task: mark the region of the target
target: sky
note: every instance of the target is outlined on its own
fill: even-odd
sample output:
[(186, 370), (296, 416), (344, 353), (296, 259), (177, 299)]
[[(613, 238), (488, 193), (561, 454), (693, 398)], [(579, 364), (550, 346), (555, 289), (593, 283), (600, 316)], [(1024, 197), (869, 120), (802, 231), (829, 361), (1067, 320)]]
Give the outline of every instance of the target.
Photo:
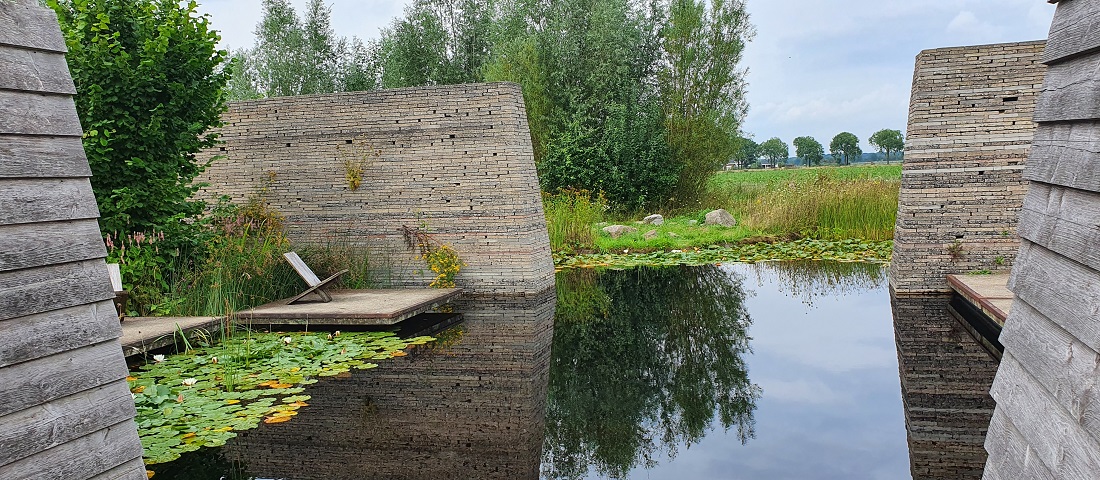
[[(874, 151), (866, 140), (873, 132), (885, 128), (905, 131), (915, 56), (923, 49), (1045, 39), (1056, 6), (1040, 0), (745, 0), (757, 34), (746, 50), (743, 65), (747, 70), (749, 112), (742, 129), (759, 142), (776, 136), (790, 144), (796, 136), (813, 136), (827, 148), (832, 137), (843, 131), (852, 132), (861, 140), (865, 151)], [(380, 29), (402, 13), (406, 0), (330, 0), (333, 27), (338, 35), (366, 39), (377, 38)], [(200, 10), (211, 15), (212, 26), (223, 34), (223, 46), (239, 48), (253, 45), (253, 31), (261, 15), (260, 0), (200, 0)], [(301, 13), (307, 1), (291, 0)]]

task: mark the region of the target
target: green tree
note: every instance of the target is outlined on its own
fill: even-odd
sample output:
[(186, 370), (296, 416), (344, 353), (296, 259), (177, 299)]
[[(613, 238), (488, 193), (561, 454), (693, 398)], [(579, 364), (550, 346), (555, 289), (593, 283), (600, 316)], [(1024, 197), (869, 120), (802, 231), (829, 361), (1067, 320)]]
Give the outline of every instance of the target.
[(736, 152), (739, 127), (747, 109), (745, 98), (745, 70), (739, 67), (746, 42), (754, 35), (743, 0), (671, 0), (667, 5), (667, 20), (660, 30), (661, 58), (657, 79), (667, 123), (668, 141), (672, 150), (673, 160), (681, 168), (674, 196), (680, 205), (687, 205), (705, 190), (706, 181)]
[(789, 156), (789, 148), (787, 144), (777, 137), (773, 137), (759, 145), (759, 151), (760, 155), (770, 160), (774, 166), (779, 167)]
[(887, 163), (890, 163), (891, 155), (904, 149), (904, 136), (900, 130), (884, 129), (876, 132), (869, 138), (869, 143), (877, 148), (881, 152), (885, 154)]
[(759, 145), (753, 139), (745, 137), (740, 137), (737, 139), (738, 147), (733, 156), (733, 161), (737, 162), (741, 168), (747, 168), (759, 158)]
[(858, 159), (862, 155), (862, 151), (859, 145), (859, 139), (853, 134), (849, 132), (841, 132), (835, 136), (830, 143), (830, 153), (839, 165), (850, 165), (852, 158)]
[(234, 75), (230, 80), (227, 95), (233, 100), (375, 89), (378, 85), (377, 63), (375, 50), (354, 37), (350, 40), (335, 35), (331, 25), (331, 9), (321, 0), (310, 0), (304, 18), (300, 18), (288, 0), (262, 0), (263, 15), (255, 30), (256, 44), (253, 48), (233, 51)]
[(793, 141), (796, 151), (795, 156), (803, 160), (804, 166), (820, 165), (824, 155), (824, 150), (822, 145), (811, 136), (804, 136), (800, 137), (796, 137)]
[(195, 160), (195, 153), (216, 143), (216, 135), (209, 130), (221, 124), (220, 115), (224, 110), (223, 90), (230, 75), (225, 66), (227, 52), (217, 49), (218, 34), (210, 28), (207, 16), (197, 14), (197, 3), (168, 0), (141, 1), (127, 0), (49, 0), (50, 7), (57, 12), (68, 49), (67, 59), (77, 90), (75, 101), (84, 131), (84, 146), (93, 175), (91, 181), (101, 215), (101, 229), (105, 232), (129, 232), (179, 228), (181, 218), (193, 217), (202, 211), (203, 204), (189, 199), (198, 188), (191, 181), (206, 167)]
[(442, 84), (455, 84), (482, 81), (482, 69), (488, 58), (490, 49), (493, 2), (469, 0), (417, 0), (406, 8), (404, 16), (395, 20), (390, 27), (383, 31), (379, 52), (383, 87), (388, 88)]

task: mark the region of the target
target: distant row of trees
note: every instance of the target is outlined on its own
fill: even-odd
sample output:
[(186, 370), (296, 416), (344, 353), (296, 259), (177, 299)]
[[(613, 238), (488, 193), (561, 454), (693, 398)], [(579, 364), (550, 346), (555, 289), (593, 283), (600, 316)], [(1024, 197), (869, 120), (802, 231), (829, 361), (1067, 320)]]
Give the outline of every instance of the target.
[(742, 0), (415, 0), (373, 43), (335, 36), (329, 23), (330, 11), (321, 0), (312, 0), (300, 19), (287, 0), (264, 0), (255, 48), (231, 52), (236, 67), (229, 87), (230, 99), (237, 99), (483, 81), (514, 81), (523, 87), (537, 168), (545, 190), (580, 189), (601, 193), (616, 206), (628, 209), (687, 203), (703, 190), (708, 177), (734, 155), (747, 106), (744, 99), (745, 72), (739, 65), (745, 44), (754, 34)]
[[(747, 167), (761, 159), (767, 159), (773, 166), (790, 159), (790, 152), (787, 144), (777, 136), (758, 144), (750, 138), (739, 138), (739, 147), (732, 159), (742, 167)], [(838, 165), (849, 165), (853, 159), (859, 159), (863, 154), (858, 137), (850, 132), (842, 132), (833, 137), (829, 145), (829, 153)], [(900, 130), (884, 129), (876, 132), (868, 139), (869, 143), (885, 155), (887, 163), (898, 153), (904, 149), (904, 136)], [(824, 146), (811, 136), (801, 136), (794, 139), (795, 157), (801, 159), (803, 165), (809, 166), (820, 165), (825, 157)]]

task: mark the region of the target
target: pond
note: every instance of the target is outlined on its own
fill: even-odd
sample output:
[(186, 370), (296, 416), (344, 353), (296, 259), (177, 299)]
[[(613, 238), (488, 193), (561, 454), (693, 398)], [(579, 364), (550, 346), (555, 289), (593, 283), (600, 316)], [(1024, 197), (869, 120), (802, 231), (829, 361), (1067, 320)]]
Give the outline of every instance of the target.
[[(579, 268), (558, 273), (557, 290), (530, 297), (471, 297), (456, 305), (466, 319), (441, 342), (384, 363), (374, 369), (322, 380), (306, 389), (312, 397), (293, 420), (243, 432), (221, 449), (195, 451), (172, 463), (149, 466), (157, 479), (281, 478), (294, 479), (423, 478), (645, 478), (878, 479), (921, 478), (960, 478), (981, 471), (983, 424), (983, 351), (944, 311), (945, 299), (916, 303), (894, 299), (894, 310), (906, 313), (891, 323), (891, 301), (884, 268), (879, 264), (814, 262), (711, 265), (598, 271)], [(939, 356), (969, 363), (953, 369), (936, 370)]]

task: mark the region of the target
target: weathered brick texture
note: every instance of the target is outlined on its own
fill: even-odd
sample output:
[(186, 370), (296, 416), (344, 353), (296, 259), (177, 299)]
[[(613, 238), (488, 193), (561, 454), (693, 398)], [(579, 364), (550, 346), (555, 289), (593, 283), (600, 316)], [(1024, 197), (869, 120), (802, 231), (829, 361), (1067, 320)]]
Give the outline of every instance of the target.
[(987, 456), (983, 443), (995, 405), (988, 392), (998, 364), (947, 310), (951, 295), (891, 295), (902, 393), (913, 480), (980, 479)]
[[(510, 82), (416, 88), (265, 99), (231, 104), (220, 132), (225, 144), (200, 154), (200, 160), (215, 160), (197, 181), (210, 183), (198, 195), (208, 201), (225, 194), (237, 202), (258, 197), (286, 216), (288, 234), (296, 244), (343, 242), (368, 248), (379, 275), (390, 286), (425, 286), (433, 276), (405, 245), (400, 226), (427, 227), (438, 241), (452, 245), (468, 265), (458, 276), (458, 285), (477, 293), (532, 294), (553, 286), (553, 268), (521, 89)], [(354, 190), (347, 179), (348, 163), (362, 167), (362, 184)]]
[(1032, 117), (1046, 68), (1039, 62), (1045, 43), (1040, 41), (927, 50), (917, 56), (913, 84), (891, 273), (891, 286), (900, 294), (949, 291), (945, 275), (978, 270), (1009, 270), (1019, 247), (1016, 231), (1017, 218), (1028, 185), (1021, 174), (1035, 129)]

